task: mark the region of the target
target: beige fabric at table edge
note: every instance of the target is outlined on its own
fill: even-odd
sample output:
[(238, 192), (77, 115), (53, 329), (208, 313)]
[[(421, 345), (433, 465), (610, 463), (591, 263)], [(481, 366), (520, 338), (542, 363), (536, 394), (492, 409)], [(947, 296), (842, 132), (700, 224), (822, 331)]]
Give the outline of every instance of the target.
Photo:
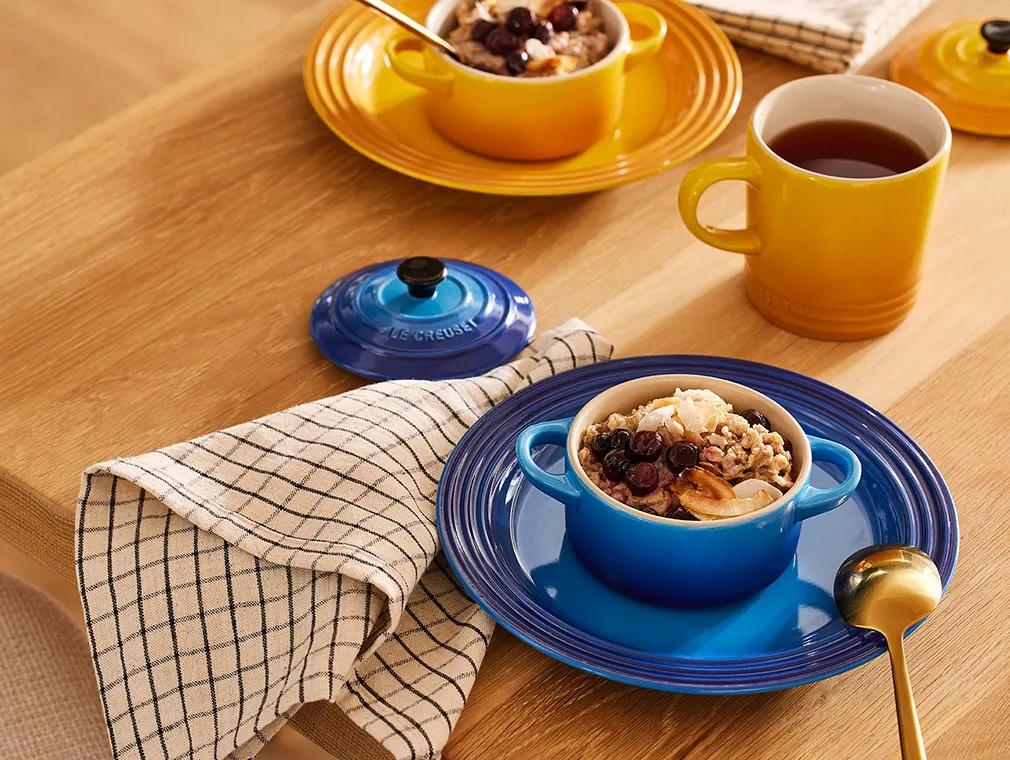
[[(75, 582), (76, 571), (73, 555), (74, 540), (72, 523), (60, 521), (56, 508), (45, 499), (34, 494), (20, 479), (6, 471), (0, 469), (0, 520), (11, 529), (5, 538), (17, 548), (37, 560), (69, 582)], [(337, 705), (325, 702), (315, 702), (305, 706), (290, 720), (293, 727), (316, 744), (340, 760), (390, 760), (391, 754), (369, 734), (351, 721)], [(33, 531), (25, 515), (42, 516), (45, 527), (41, 534)]]
[[(100, 700), (96, 687), (86, 636), (58, 603), (38, 588), (5, 573), (0, 573), (0, 682), (6, 691), (0, 703), (0, 756), (7, 758), (77, 757), (88, 760), (111, 758)], [(51, 730), (52, 725), (60, 725), (60, 731)]]

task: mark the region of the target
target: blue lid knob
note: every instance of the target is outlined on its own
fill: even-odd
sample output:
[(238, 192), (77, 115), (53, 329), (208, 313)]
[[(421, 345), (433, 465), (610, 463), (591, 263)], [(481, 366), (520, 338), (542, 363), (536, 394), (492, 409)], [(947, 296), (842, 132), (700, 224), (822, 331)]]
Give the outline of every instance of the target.
[(446, 267), (440, 260), (425, 256), (418, 256), (405, 259), (399, 264), (396, 270), (396, 275), (403, 283), (407, 285), (409, 294), (417, 298), (428, 298), (433, 295), (438, 284), (445, 280), (447, 273)]

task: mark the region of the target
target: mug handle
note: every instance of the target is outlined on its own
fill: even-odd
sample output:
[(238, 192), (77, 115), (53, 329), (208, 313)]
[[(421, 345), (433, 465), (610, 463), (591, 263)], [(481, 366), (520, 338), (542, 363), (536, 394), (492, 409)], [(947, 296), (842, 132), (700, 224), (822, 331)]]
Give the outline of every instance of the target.
[(639, 65), (642, 61), (658, 52), (662, 45), (668, 31), (667, 22), (664, 16), (652, 8), (635, 2), (623, 2), (616, 5), (628, 22), (640, 25), (647, 29), (648, 33), (644, 38), (630, 41), (630, 50), (625, 60), (625, 71), (629, 71)]
[(712, 185), (720, 181), (737, 180), (746, 182), (755, 190), (759, 189), (760, 170), (756, 162), (749, 157), (715, 159), (703, 162), (691, 169), (684, 178), (679, 189), (678, 203), (681, 216), (686, 226), (697, 238), (711, 246), (731, 252), (752, 255), (759, 254), (761, 246), (760, 241), (753, 228), (730, 230), (714, 227), (701, 223), (697, 216), (697, 206), (702, 195)]
[(448, 95), (452, 91), (453, 83), (453, 77), (451, 73), (435, 73), (422, 66), (418, 66), (406, 59), (402, 53), (409, 51), (424, 52), (426, 43), (414, 36), (406, 33), (397, 33), (386, 42), (385, 53), (387, 62), (394, 72), (403, 79), (413, 84), (436, 93)]
[(532, 450), (536, 445), (551, 444), (564, 447), (573, 418), (534, 424), (524, 429), (520, 434), (516, 443), (516, 453), (520, 469), (534, 487), (567, 505), (579, 501), (580, 494), (564, 475), (558, 475), (550, 473), (541, 468), (533, 459)]
[(814, 436), (808, 436), (810, 444), (812, 460), (827, 461), (840, 467), (843, 472), (843, 480), (831, 488), (823, 489), (808, 485), (797, 499), (795, 510), (796, 523), (839, 507), (855, 490), (861, 478), (861, 462), (852, 451), (841, 444)]

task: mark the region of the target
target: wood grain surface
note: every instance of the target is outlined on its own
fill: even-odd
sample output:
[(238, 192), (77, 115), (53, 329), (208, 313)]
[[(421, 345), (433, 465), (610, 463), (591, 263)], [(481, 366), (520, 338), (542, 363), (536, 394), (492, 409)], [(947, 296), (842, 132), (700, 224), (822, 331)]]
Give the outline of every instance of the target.
[[(883, 410), (919, 440), (937, 463), (955, 494), (962, 522), (962, 558), (945, 602), (910, 643), (911, 670), (931, 759), (1010, 757), (1010, 625), (1007, 621), (1010, 526), (999, 485), (1010, 481), (1010, 273), (1005, 252), (1010, 230), (1010, 142), (957, 134), (930, 246), (919, 304), (899, 330), (874, 341), (840, 344), (802, 339), (770, 326), (750, 308), (743, 294), (739, 259), (695, 242), (677, 218), (676, 188), (687, 167), (603, 194), (542, 200), (491, 198), (431, 187), (376, 166), (345, 147), (316, 120), (301, 91), (300, 58), (311, 33), (330, 5), (313, 8), (238, 58), (194, 76), (0, 178), (0, 534), (69, 579), (72, 575), (72, 524), (80, 470), (95, 461), (141, 452), (355, 386), (362, 382), (327, 363), (312, 347), (306, 321), (314, 297), (333, 279), (366, 263), (413, 254), (458, 256), (496, 267), (529, 290), (544, 326), (578, 315), (616, 342), (618, 356), (672, 352), (723, 354), (778, 364), (832, 383)], [(831, 680), (777, 694), (713, 698), (667, 695), (610, 683), (557, 664), (499, 630), (448, 748), (449, 760), (488, 758), (894, 758), (898, 752), (887, 664), (881, 660)], [(746, 89), (738, 117), (703, 157), (740, 153), (746, 115), (765, 92), (805, 70), (742, 50)], [(702, 217), (725, 226), (742, 221), (741, 189), (720, 185), (706, 195)], [(995, 15), (1001, 3), (941, 1), (915, 24), (919, 28), (963, 16)]]
[(282, 25), (297, 11), (311, 5), (311, 0), (216, 0), (212, 4), (195, 0), (47, 0), (0, 0), (0, 129), (0, 174), (57, 143), (69, 138), (195, 70), (224, 59), (269, 30)]

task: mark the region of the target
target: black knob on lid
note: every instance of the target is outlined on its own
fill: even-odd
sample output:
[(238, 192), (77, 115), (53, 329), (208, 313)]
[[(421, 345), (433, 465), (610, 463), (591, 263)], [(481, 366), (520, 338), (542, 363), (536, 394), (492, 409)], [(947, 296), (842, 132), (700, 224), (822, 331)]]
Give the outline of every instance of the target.
[(430, 298), (434, 293), (437, 285), (447, 277), (447, 269), (443, 262), (435, 258), (423, 256), (408, 257), (400, 263), (396, 270), (397, 277), (408, 287), (408, 292), (413, 296), (419, 298)]
[(1004, 19), (991, 19), (982, 24), (980, 31), (982, 36), (988, 44), (988, 50), (995, 54), (1006, 54), (1010, 49), (1010, 20)]

